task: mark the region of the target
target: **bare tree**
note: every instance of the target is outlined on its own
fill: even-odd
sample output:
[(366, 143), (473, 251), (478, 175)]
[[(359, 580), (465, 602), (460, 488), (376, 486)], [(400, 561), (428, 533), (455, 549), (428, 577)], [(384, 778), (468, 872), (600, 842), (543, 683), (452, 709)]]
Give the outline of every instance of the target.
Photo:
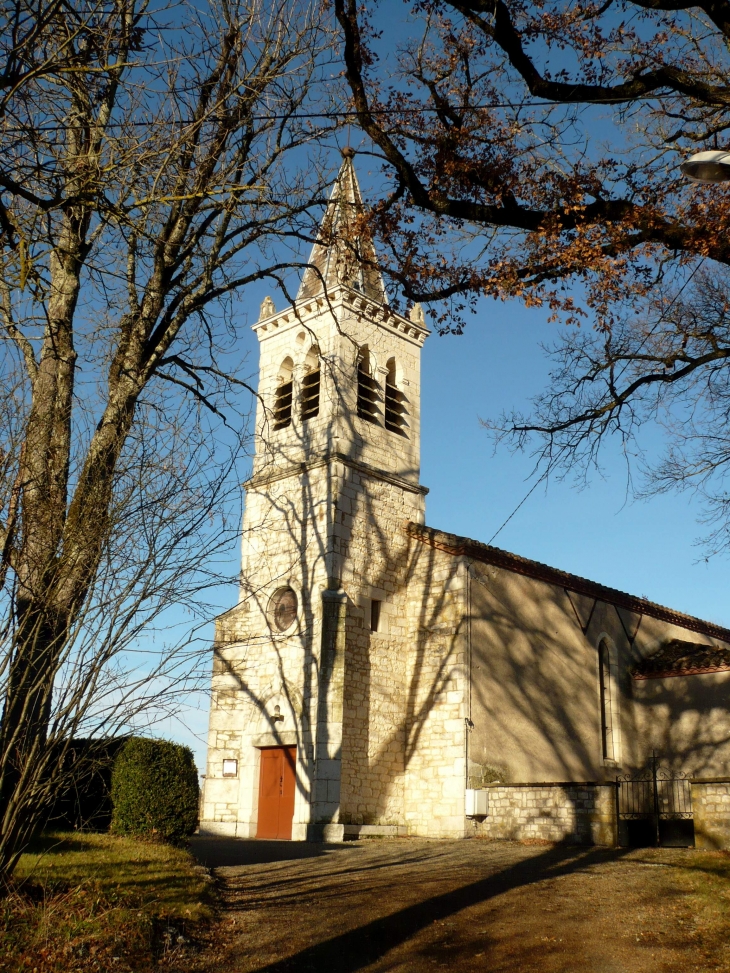
[(0, 672), (0, 879), (9, 876), (58, 781), (65, 743), (75, 733), (127, 725), (181, 666), (180, 656), (165, 654), (134, 670), (128, 652), (138, 630), (172, 602), (189, 600), (205, 585), (228, 526), (221, 516), (246, 430), (238, 417), (232, 430), (223, 424), (224, 410), (246, 383), (229, 364), (235, 326), (231, 297), (257, 278), (283, 280), (299, 240), (311, 236), (309, 213), (327, 179), (309, 148), (324, 134), (311, 117), (328, 107), (323, 86), (331, 42), (319, 11), (298, 0), (218, 2), (153, 9), (146, 0), (71, 0), (47, 3), (18, 0), (5, 7), (6, 29), (2, 33), (2, 157), (0, 161), (0, 298), (4, 354), (0, 454), (0, 533), (2, 609)]
[[(499, 421), (486, 423), (499, 439), (519, 448), (533, 446), (540, 466), (584, 478), (590, 469), (600, 465), (601, 448), (609, 438), (619, 439), (627, 459), (640, 462), (643, 475), (635, 489), (642, 496), (677, 488), (695, 490), (704, 504), (704, 521), (710, 528), (706, 541), (707, 555), (730, 550), (730, 505), (726, 484), (730, 468), (730, 404), (728, 388), (730, 352), (730, 280), (722, 268), (714, 273), (702, 269), (684, 290), (660, 292), (640, 310), (617, 316), (612, 329), (603, 331), (568, 330), (548, 351), (556, 364), (548, 389), (535, 398), (533, 414), (505, 413)], [(641, 429), (648, 422), (659, 423), (664, 433), (665, 449), (661, 455), (650, 455), (642, 446)]]

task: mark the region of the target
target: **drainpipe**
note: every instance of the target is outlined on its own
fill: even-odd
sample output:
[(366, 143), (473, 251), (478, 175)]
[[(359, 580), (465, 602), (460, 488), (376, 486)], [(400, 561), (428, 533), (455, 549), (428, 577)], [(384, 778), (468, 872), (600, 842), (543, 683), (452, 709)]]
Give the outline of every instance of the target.
[(469, 734), (474, 725), (472, 719), (472, 626), (471, 577), (470, 562), (465, 560), (465, 570), (466, 576), (465, 580), (466, 600), (466, 668), (467, 690), (467, 715), (464, 722), (465, 742), (465, 780), (464, 785), (466, 790), (469, 784)]

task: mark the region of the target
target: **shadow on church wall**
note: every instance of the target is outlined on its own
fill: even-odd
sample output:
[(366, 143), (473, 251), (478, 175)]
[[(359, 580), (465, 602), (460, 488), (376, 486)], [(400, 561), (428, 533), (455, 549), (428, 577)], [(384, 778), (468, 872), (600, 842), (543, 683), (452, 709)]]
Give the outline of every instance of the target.
[[(398, 446), (399, 436), (357, 418), (355, 376), (357, 345), (352, 341), (351, 361), (321, 350), (322, 404), (341, 402), (305, 423), (295, 418), (284, 436), (273, 431), (266, 414), (258, 428), (263, 448), (248, 495), (241, 604), (219, 620), (215, 649), (214, 705), (228, 711), (220, 736), (234, 748), (236, 724), (242, 751), (248, 747), (246, 726), (280, 744), (296, 743), (299, 755), (297, 785), (301, 799), (316, 806), (320, 822), (402, 824), (406, 800), (459, 804), (468, 775), (489, 767), (512, 781), (612, 780), (619, 771), (641, 766), (654, 748), (673, 766), (699, 774), (726, 773), (730, 753), (730, 728), (722, 678), (699, 676), (636, 685), (628, 673), (641, 641), (631, 644), (614, 608), (599, 604), (584, 631), (564, 590), (477, 563), (471, 564), (411, 539), (404, 530), (405, 521), (420, 519), (421, 493), (403, 487), (403, 480), (418, 484), (418, 468), (400, 468), (397, 483), (357, 470), (372, 453), (373, 434), (382, 448)], [(619, 759), (613, 764), (602, 761), (597, 648), (601, 635), (611, 638), (617, 653)], [(343, 681), (322, 668), (322, 592), (342, 592), (346, 609)], [(266, 612), (275, 587), (290, 583), (300, 599), (296, 631), (277, 635)], [(383, 630), (370, 632), (368, 606), (373, 596), (383, 601)], [(660, 638), (663, 623), (645, 619), (641, 639)], [(296, 475), (275, 479), (295, 461), (309, 465)], [(451, 763), (450, 790), (433, 778)], [(470, 766), (457, 771), (467, 746)], [(273, 700), (279, 705), (284, 719), (275, 719)], [(247, 786), (258, 788), (253, 767)], [(467, 698), (469, 665), (472, 671), (471, 698)], [(332, 774), (323, 776), (322, 768), (333, 761)], [(295, 402), (301, 379), (294, 374)], [(350, 463), (336, 458), (344, 450)]]
[[(597, 602), (584, 633), (563, 589), (478, 563), (472, 569), (472, 710), (475, 729), (471, 737), (473, 761), (504, 771), (503, 781), (615, 780), (616, 774), (643, 768), (655, 749), (666, 768), (701, 775), (724, 775), (730, 767), (730, 717), (724, 689), (728, 682), (726, 673), (655, 680), (633, 680), (631, 667), (658, 643), (673, 637), (696, 638), (689, 632), (645, 616), (637, 639), (632, 645), (613, 605)], [(617, 693), (614, 733), (615, 761), (603, 761), (599, 688), (598, 645), (606, 637), (616, 649)]]

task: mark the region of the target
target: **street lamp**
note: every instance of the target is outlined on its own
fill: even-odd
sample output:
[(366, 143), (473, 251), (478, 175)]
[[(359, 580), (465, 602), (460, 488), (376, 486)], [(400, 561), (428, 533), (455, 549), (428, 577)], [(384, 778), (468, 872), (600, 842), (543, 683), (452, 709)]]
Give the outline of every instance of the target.
[(730, 181), (730, 152), (723, 150), (708, 150), (697, 153), (680, 165), (680, 169), (691, 181), (699, 183), (716, 183)]

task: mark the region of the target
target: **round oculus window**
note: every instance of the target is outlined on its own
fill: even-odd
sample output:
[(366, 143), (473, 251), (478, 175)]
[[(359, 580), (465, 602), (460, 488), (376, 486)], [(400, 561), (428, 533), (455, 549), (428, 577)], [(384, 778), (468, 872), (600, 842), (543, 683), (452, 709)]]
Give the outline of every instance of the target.
[(275, 592), (270, 600), (268, 612), (271, 625), (277, 632), (283, 632), (290, 628), (297, 618), (298, 603), (296, 593), (289, 587), (282, 587)]

